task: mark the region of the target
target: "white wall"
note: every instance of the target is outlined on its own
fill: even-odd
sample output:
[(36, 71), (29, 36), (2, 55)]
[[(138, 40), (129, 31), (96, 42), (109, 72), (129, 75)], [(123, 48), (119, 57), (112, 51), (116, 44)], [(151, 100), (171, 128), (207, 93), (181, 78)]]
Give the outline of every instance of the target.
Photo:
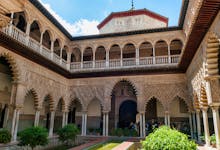
[(163, 22), (148, 16), (144, 15), (138, 15), (134, 16), (130, 16), (126, 17), (114, 18), (111, 20), (100, 29), (99, 31), (101, 34), (106, 33), (122, 32), (127, 31), (131, 31), (145, 29), (150, 29), (155, 28), (166, 27), (166, 23)]

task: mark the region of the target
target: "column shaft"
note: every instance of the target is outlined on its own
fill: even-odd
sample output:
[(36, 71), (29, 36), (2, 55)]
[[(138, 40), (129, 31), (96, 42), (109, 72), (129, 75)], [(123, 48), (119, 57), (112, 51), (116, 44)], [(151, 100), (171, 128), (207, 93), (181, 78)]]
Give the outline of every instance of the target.
[(69, 113), (67, 112), (66, 112), (65, 125), (69, 124), (68, 123), (68, 117)]
[(201, 137), (200, 139), (201, 135), (201, 129), (200, 116), (200, 110), (199, 110), (197, 111), (196, 112), (197, 127), (197, 132), (198, 138), (198, 142), (201, 142)]
[(50, 122), (49, 135), (51, 138), (53, 135), (54, 121), (55, 114), (54, 110), (53, 112), (52, 110), (50, 118)]
[(85, 122), (84, 124), (85, 119), (84, 121), (85, 116), (84, 118), (84, 112), (82, 115), (82, 120), (81, 131), (81, 135), (84, 136), (84, 126)]
[(16, 122), (15, 124), (16, 121), (17, 109), (14, 109), (12, 122), (11, 133), (12, 137), (14, 134), (15, 126)]
[(62, 127), (66, 126), (65, 125), (66, 119), (66, 114), (67, 113), (63, 112), (62, 117)]
[(146, 133), (145, 126), (146, 125), (145, 120), (145, 113), (143, 113), (143, 137), (146, 137)]
[(217, 149), (220, 149), (220, 128), (219, 113), (219, 109), (218, 111), (219, 107), (214, 107), (212, 108), (213, 116), (213, 120), (215, 132), (216, 140), (216, 145)]
[(170, 128), (170, 114), (167, 114), (167, 124)]
[(192, 113), (193, 125), (193, 135), (194, 139), (198, 138), (196, 137), (197, 133), (196, 122), (196, 116), (195, 112)]
[(191, 139), (193, 139), (193, 130), (192, 119), (192, 115), (193, 114), (189, 113), (189, 123), (190, 127)]
[(106, 113), (106, 136), (108, 136), (108, 132), (109, 124), (109, 115), (110, 114)]
[(35, 117), (34, 126), (38, 126), (39, 125), (40, 111), (38, 109), (35, 113)]
[(15, 127), (13, 136), (12, 140), (13, 138), (13, 141), (16, 141), (17, 139), (17, 133), (19, 121), (20, 110), (17, 110), (16, 116)]
[(85, 137), (87, 133), (87, 114), (85, 114)]
[(103, 136), (107, 135), (106, 134), (105, 129), (106, 131), (105, 127), (106, 129), (106, 114), (104, 112), (103, 117)]
[(207, 109), (203, 109), (202, 111), (203, 115), (203, 122), (204, 126), (205, 140), (207, 146), (210, 146), (210, 138), (209, 127), (208, 120)]
[(142, 114), (140, 114), (140, 128), (139, 126), (140, 132), (140, 137), (143, 137), (143, 124), (142, 117), (143, 119)]

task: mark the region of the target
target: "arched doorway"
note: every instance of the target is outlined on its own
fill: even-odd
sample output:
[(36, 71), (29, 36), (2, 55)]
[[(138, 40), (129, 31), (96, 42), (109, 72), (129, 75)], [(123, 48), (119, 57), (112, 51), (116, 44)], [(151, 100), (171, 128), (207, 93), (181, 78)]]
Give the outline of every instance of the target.
[(185, 101), (181, 98), (177, 96), (177, 97), (174, 98), (173, 101), (172, 101), (170, 106), (173, 106), (170, 109), (170, 125), (171, 127), (176, 129), (186, 134), (190, 135), (190, 130), (189, 117), (188, 119), (189, 113), (189, 109)]
[[(12, 88), (13, 76), (12, 68), (9, 66), (11, 66), (8, 61), (5, 57), (0, 56), (0, 90), (0, 128), (6, 127), (6, 126), (10, 127), (11, 125), (10, 126), (11, 120), (11, 116), (8, 120), (9, 107), (8, 107), (10, 102), (11, 92)], [(9, 122), (9, 124), (6, 123)]]
[(124, 101), (120, 106), (119, 111), (119, 127), (122, 128), (128, 128), (132, 122), (135, 123), (136, 121), (137, 107), (137, 103), (135, 101), (129, 100)]
[(132, 116), (134, 113), (135, 115), (135, 119), (129, 119), (135, 123), (136, 119), (137, 109), (137, 102), (136, 91), (133, 85), (129, 81), (125, 80), (120, 80), (122, 81), (117, 82), (114, 87), (111, 94), (111, 110), (109, 113), (109, 131), (113, 131), (116, 128), (123, 127), (121, 128), (128, 127), (129, 127), (130, 124), (126, 123), (123, 123), (124, 112), (129, 112), (131, 111), (126, 108), (130, 108), (131, 107), (132, 112), (130, 115)]
[(146, 135), (147, 135), (152, 132), (153, 132), (154, 128), (158, 128), (160, 126), (165, 124), (164, 122), (165, 112), (164, 108), (162, 104), (159, 99), (158, 99), (154, 97), (152, 97), (147, 103), (145, 107), (145, 129)]
[(88, 117), (87, 124), (88, 134), (93, 135), (100, 135), (102, 132), (102, 130), (99, 130), (103, 128), (102, 113), (102, 107), (100, 102), (101, 101), (96, 98), (94, 98), (89, 104), (87, 108), (88, 112), (87, 113)]

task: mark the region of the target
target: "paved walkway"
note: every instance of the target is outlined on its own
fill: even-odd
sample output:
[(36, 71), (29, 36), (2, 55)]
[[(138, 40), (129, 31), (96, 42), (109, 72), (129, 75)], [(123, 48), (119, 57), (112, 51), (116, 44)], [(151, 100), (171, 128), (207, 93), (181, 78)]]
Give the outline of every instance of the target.
[(82, 150), (91, 146), (99, 143), (102, 142), (106, 141), (108, 138), (104, 137), (97, 139), (89, 142), (81, 145), (73, 148), (71, 149), (68, 150)]
[(198, 149), (201, 150), (218, 150), (215, 148), (207, 147), (203, 146), (199, 146)]

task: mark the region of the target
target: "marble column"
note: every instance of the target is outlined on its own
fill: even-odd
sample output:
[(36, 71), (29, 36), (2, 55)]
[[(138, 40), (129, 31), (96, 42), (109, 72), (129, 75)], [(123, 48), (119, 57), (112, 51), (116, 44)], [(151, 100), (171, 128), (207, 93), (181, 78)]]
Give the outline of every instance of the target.
[(13, 26), (14, 12), (12, 12), (10, 18), (9, 31), (9, 35), (13, 34), (12, 33)]
[(52, 111), (50, 117), (50, 124), (49, 133), (49, 137), (52, 137), (53, 136), (54, 122), (55, 115), (55, 111)]
[(20, 109), (18, 109), (16, 115), (16, 119), (14, 131), (13, 138), (12, 137), (13, 141), (15, 141), (17, 140), (17, 133), (19, 121), (20, 111)]
[(68, 117), (69, 113), (67, 112), (66, 111), (65, 120), (65, 125), (69, 124), (68, 123)]
[(5, 111), (5, 115), (3, 123), (3, 128), (6, 128), (7, 126), (9, 114), (9, 106), (7, 106)]
[(200, 110), (196, 110), (196, 114), (197, 128), (198, 142), (201, 143), (201, 128), (200, 115)]
[[(11, 134), (13, 137), (14, 135), (15, 127), (17, 114), (17, 109), (14, 109), (12, 121)], [(13, 142), (13, 138), (12, 136), (12, 140)]]
[(169, 43), (168, 50), (168, 63), (171, 63), (171, 56), (170, 49), (170, 45)]
[(87, 113), (85, 113), (85, 122), (84, 127), (85, 131), (84, 134), (86, 137), (87, 133)]
[(25, 35), (26, 33), (26, 38), (25, 41), (26, 39), (26, 43), (28, 46), (29, 39), (30, 29), (31, 25), (28, 21), (27, 23), (26, 30)]
[(136, 65), (139, 65), (139, 48), (136, 48)]
[(81, 135), (84, 136), (84, 127), (85, 121), (84, 123), (85, 119), (84, 120), (85, 116), (83, 112), (82, 114), (82, 120), (81, 131)]
[(40, 110), (36, 110), (35, 115), (35, 119), (34, 124), (35, 128), (37, 126), (39, 126), (39, 122), (40, 114)]
[(64, 111), (62, 114), (62, 126), (63, 128), (66, 124), (66, 113)]
[(193, 112), (192, 113), (193, 127), (193, 136), (195, 140), (197, 137), (197, 133), (196, 120), (196, 114), (197, 113)]
[(142, 121), (143, 118), (141, 112), (140, 115), (140, 128), (139, 126), (140, 132), (140, 136), (142, 139), (143, 135), (143, 119)]
[(156, 58), (155, 45), (153, 45), (153, 64), (156, 64)]
[(164, 122), (167, 127), (168, 125), (167, 120), (167, 116), (166, 111), (164, 117)]
[(109, 52), (111, 50), (106, 51), (106, 67), (109, 67)]
[(108, 136), (109, 123), (109, 113), (106, 113), (106, 136)]
[(205, 138), (206, 146), (210, 146), (210, 135), (209, 128), (208, 117), (207, 112), (208, 108), (204, 108), (202, 109), (203, 119), (204, 128)]
[(193, 139), (193, 130), (192, 119), (192, 115), (193, 114), (189, 113), (189, 123), (190, 127), (191, 139)]
[(11, 141), (13, 141), (13, 142), (17, 140), (17, 133), (19, 121), (20, 111), (21, 108), (15, 108), (14, 111), (13, 115), (12, 124), (11, 133), (12, 137)]
[(168, 112), (167, 117), (167, 123), (169, 127), (171, 127), (170, 124), (170, 114)]
[(51, 49), (50, 47), (51, 53), (51, 60), (53, 60), (54, 50), (54, 41), (51, 41)]
[(103, 136), (106, 136), (106, 128), (105, 130), (106, 126), (106, 115), (107, 114), (103, 113)]
[(210, 107), (212, 108), (213, 117), (213, 121), (215, 133), (216, 139), (216, 146), (218, 150), (220, 149), (220, 127), (219, 112), (219, 106), (214, 106)]
[(145, 118), (145, 114), (144, 112), (142, 116), (143, 120), (143, 137), (146, 137), (146, 132), (145, 125), (146, 127)]

